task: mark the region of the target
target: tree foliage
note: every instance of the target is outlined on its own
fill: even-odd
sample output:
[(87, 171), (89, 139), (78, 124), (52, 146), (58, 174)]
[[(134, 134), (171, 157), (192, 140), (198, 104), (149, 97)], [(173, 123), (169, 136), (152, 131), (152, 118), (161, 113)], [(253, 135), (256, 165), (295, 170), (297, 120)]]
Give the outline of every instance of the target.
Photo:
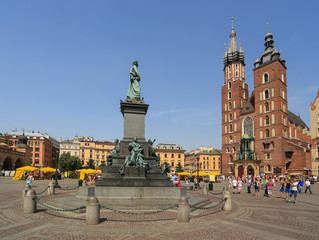
[(175, 169), (176, 174), (177, 173), (184, 172), (184, 170), (181, 164), (182, 163), (178, 163)]
[(86, 167), (89, 169), (95, 169), (95, 163), (93, 159), (89, 159), (89, 161)]
[(71, 156), (70, 153), (63, 153), (60, 157), (58, 162), (58, 166), (59, 170), (64, 172), (69, 171), (74, 171), (82, 168), (82, 166), (81, 162), (79, 158), (75, 156)]

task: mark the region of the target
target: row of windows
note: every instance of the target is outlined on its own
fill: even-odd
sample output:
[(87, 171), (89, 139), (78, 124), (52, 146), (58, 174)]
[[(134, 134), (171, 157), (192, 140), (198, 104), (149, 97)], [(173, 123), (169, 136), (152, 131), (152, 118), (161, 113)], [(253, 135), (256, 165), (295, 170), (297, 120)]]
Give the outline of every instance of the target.
[[(260, 138), (264, 138), (264, 135), (266, 139), (267, 138), (269, 138), (270, 136), (270, 131), (271, 130), (267, 129), (265, 131), (265, 135), (264, 132), (262, 131), (260, 131)], [(275, 129), (273, 128), (271, 132), (271, 137), (276, 137), (275, 136)]]
[[(275, 95), (275, 91), (273, 87), (271, 90), (271, 96), (270, 94), (270, 90), (268, 89), (266, 89), (262, 92), (260, 92), (260, 101), (266, 100), (270, 98), (270, 97), (274, 97)], [(284, 89), (280, 89), (280, 94), (281, 94), (280, 96), (284, 99), (286, 99), (286, 94)]]
[[(234, 71), (235, 75), (233, 76), (238, 77), (239, 77), (240, 65), (236, 64), (234, 65), (228, 66), (228, 68), (226, 72), (225, 71), (225, 75), (229, 78), (227, 79), (231, 79), (232, 76), (231, 75), (232, 71)], [(242, 66), (241, 71), (242, 69), (241, 76), (244, 77), (244, 66)], [(233, 66), (233, 68), (236, 68), (232, 70), (231, 66)]]
[[(269, 74), (268, 73), (264, 73), (263, 76), (262, 83), (268, 83), (269, 81)], [(285, 82), (285, 77), (283, 71), (281, 74), (281, 81), (284, 82)]]
[[(232, 124), (229, 125), (229, 133), (232, 133), (234, 130), (236, 133), (237, 129), (237, 125), (235, 122), (234, 127), (234, 129)], [(227, 133), (228, 129), (226, 125), (225, 128), (225, 133)]]
[[(174, 158), (175, 156), (175, 154), (171, 154), (171, 158)], [(167, 154), (165, 152), (164, 157), (165, 158), (167, 158)], [(178, 158), (181, 158), (181, 154), (178, 154)], [(160, 154), (158, 153), (159, 158), (160, 156)]]

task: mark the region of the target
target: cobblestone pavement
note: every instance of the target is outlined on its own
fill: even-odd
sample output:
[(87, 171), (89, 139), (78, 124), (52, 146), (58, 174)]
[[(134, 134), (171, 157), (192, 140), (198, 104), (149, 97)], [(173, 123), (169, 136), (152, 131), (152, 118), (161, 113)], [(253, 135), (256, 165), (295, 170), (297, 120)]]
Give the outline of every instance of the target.
[[(105, 239), (172, 239), (176, 240), (181, 239), (288, 239), (319, 239), (319, 203), (318, 199), (319, 185), (312, 185), (313, 194), (306, 194), (298, 195), (299, 199), (297, 204), (288, 203), (278, 198), (279, 194), (278, 187), (273, 190), (274, 195), (271, 199), (263, 196), (258, 197), (248, 194), (244, 191), (240, 194), (233, 194), (233, 210), (229, 212), (222, 211), (222, 206), (203, 211), (197, 210), (191, 213), (190, 223), (182, 224), (177, 222), (175, 209), (161, 213), (143, 216), (134, 216), (101, 210), (101, 224), (94, 226), (87, 226), (85, 213), (80, 214), (74, 213), (62, 213), (46, 209), (38, 205), (38, 211), (34, 214), (24, 214), (21, 195), (26, 181), (14, 181), (5, 177), (0, 177), (0, 239), (88, 239), (92, 238)], [(46, 204), (52, 197), (57, 198), (74, 195), (77, 190), (64, 191), (57, 189), (57, 195), (48, 196), (44, 193), (39, 196), (40, 200)], [(48, 185), (49, 181), (45, 180), (34, 181), (34, 190), (39, 193)], [(78, 185), (76, 180), (66, 179), (58, 182), (62, 187)], [(226, 182), (214, 184), (214, 193), (220, 192), (222, 187), (226, 186)], [(221, 200), (221, 195), (213, 195), (208, 196), (215, 205)], [(190, 191), (189, 195), (200, 195), (201, 191)]]

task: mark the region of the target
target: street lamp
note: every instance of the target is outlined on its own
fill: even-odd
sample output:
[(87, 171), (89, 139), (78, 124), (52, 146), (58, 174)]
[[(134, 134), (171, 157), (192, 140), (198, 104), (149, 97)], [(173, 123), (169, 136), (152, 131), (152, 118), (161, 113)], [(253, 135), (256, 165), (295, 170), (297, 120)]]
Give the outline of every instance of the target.
[(61, 188), (58, 183), (57, 177), (57, 173), (58, 161), (58, 150), (56, 150), (56, 154), (55, 159), (56, 157), (55, 162), (55, 171), (56, 169), (55, 174), (55, 188)]
[(197, 188), (199, 189), (200, 188), (199, 185), (199, 161), (200, 157), (198, 156), (196, 156), (197, 171)]

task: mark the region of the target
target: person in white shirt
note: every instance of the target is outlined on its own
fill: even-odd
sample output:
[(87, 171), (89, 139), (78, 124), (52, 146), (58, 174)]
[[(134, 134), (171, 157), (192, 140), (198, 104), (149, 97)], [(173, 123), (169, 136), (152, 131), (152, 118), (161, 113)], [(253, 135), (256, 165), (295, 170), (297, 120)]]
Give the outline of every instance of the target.
[(292, 183), (291, 184), (291, 191), (289, 197), (289, 202), (291, 202), (292, 198), (293, 194), (294, 196), (294, 203), (297, 203), (297, 195), (298, 187), (298, 183), (297, 179), (293, 179)]
[(306, 187), (305, 192), (306, 193), (309, 188), (310, 195), (311, 193), (312, 195), (311, 184), (309, 178), (308, 177), (305, 183)]
[(237, 180), (234, 178), (232, 182), (233, 189), (233, 193), (237, 193)]

